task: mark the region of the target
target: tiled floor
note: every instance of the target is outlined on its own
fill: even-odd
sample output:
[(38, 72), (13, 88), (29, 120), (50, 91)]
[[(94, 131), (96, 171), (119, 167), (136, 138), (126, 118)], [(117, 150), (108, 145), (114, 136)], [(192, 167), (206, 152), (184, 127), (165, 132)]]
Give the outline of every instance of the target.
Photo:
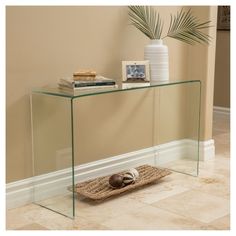
[(214, 115), (213, 130), (213, 137), (215, 141), (216, 151), (216, 156), (214, 160), (206, 161), (200, 163), (200, 174), (197, 178), (177, 173), (174, 173), (166, 177), (157, 184), (146, 187), (107, 201), (99, 204), (93, 204), (84, 200), (79, 201), (79, 211), (77, 211), (77, 217), (73, 220), (33, 204), (13, 209), (7, 211), (7, 229), (26, 230), (64, 229), (68, 230), (85, 229), (96, 230), (135, 229), (152, 230), (165, 229), (204, 229), (209, 230), (213, 229), (217, 230), (230, 229), (230, 190), (229, 186), (230, 182), (230, 150), (229, 116), (218, 114)]

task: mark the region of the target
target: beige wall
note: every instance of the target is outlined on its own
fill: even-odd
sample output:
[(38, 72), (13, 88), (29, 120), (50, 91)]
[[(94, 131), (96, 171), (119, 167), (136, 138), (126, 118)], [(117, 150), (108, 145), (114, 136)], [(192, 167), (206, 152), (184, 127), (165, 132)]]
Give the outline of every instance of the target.
[[(38, 87), (57, 82), (60, 77), (67, 76), (79, 68), (93, 68), (100, 74), (120, 80), (121, 76), (121, 60), (143, 60), (143, 47), (150, 41), (139, 32), (128, 24), (127, 8), (123, 7), (7, 7), (6, 17), (7, 55), (7, 150), (7, 183), (32, 176), (31, 165), (31, 139), (29, 93), (32, 87)], [(213, 94), (213, 80), (212, 75), (214, 68), (212, 61), (214, 57), (214, 27), (210, 32), (213, 37), (213, 41), (210, 47), (201, 46), (191, 47), (169, 38), (164, 42), (169, 46), (170, 62), (170, 77), (177, 80), (190, 79), (201, 79), (203, 83), (202, 112), (202, 127), (201, 140), (211, 139), (211, 121)], [(214, 25), (215, 19), (216, 7), (193, 7), (195, 14), (206, 19), (211, 18)], [(168, 22), (170, 13), (176, 12), (180, 7), (168, 7), (158, 8), (164, 19)], [(84, 109), (89, 101), (84, 101)]]
[(214, 106), (229, 107), (230, 107), (230, 31), (217, 31), (216, 52), (216, 58), (215, 77), (214, 98)]
[[(188, 50), (188, 56), (189, 61), (188, 66), (188, 79), (200, 79), (202, 83), (201, 102), (201, 140), (207, 140), (212, 138), (212, 125), (213, 103), (214, 81), (215, 59), (216, 30), (216, 27), (212, 27), (207, 30), (211, 37), (212, 37), (210, 45), (206, 47), (202, 45), (197, 45)], [(193, 8), (194, 10), (200, 18), (205, 19), (209, 18), (211, 21), (211, 25), (216, 26), (217, 16), (217, 7), (214, 6), (210, 7), (202, 7), (198, 6)]]

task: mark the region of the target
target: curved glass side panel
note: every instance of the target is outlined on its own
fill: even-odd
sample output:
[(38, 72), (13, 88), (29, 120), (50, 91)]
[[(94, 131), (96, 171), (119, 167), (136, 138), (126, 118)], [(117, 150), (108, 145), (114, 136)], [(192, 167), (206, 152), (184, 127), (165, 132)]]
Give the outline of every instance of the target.
[(50, 209), (66, 216), (73, 217), (74, 213), (73, 200), (73, 193), (68, 190), (68, 186), (73, 186), (73, 170), (72, 145), (71, 116), (71, 99), (54, 96), (48, 96), (44, 94), (32, 93), (31, 98), (32, 110), (31, 108), (32, 116), (33, 146), (33, 160), (34, 182), (34, 202), (42, 206)]
[(156, 137), (155, 142), (157, 145), (157, 162), (158, 166), (165, 167), (178, 172), (196, 176), (198, 175), (199, 149), (200, 115), (200, 82), (196, 81), (196, 82), (182, 84), (178, 84), (157, 88), (156, 91), (157, 102), (156, 107), (155, 125), (156, 129)]

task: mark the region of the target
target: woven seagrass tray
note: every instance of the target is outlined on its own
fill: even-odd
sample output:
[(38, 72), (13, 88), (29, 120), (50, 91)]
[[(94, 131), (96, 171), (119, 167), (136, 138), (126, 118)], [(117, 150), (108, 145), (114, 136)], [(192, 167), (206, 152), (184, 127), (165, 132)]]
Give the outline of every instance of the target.
[[(124, 192), (132, 190), (136, 188), (150, 183), (170, 174), (172, 173), (168, 170), (159, 168), (148, 165), (143, 165), (136, 168), (137, 169), (139, 173), (139, 177), (137, 181), (133, 184), (127, 185), (124, 187), (116, 189), (112, 188), (109, 184), (109, 180), (110, 174), (109, 176), (101, 177), (91, 180), (76, 184), (75, 187), (75, 192), (88, 198), (95, 200), (103, 200), (109, 197), (120, 194)], [(73, 188), (69, 188), (70, 191)], [(120, 174), (124, 173), (125, 172), (121, 172)]]

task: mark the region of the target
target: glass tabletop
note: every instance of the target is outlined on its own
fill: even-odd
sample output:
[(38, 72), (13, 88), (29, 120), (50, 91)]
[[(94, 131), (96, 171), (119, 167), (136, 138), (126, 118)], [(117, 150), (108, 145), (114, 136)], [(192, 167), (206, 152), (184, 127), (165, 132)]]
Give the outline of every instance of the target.
[(124, 91), (130, 90), (143, 89), (149, 87), (155, 87), (172, 85), (186, 83), (202, 82), (199, 80), (172, 80), (168, 81), (162, 82), (138, 83), (117, 83), (117, 85), (113, 87), (109, 87), (93, 88), (94, 87), (75, 89), (62, 89), (60, 88), (56, 85), (47, 86), (38, 88), (33, 88), (32, 91), (34, 93), (38, 93), (50, 95), (54, 96), (58, 96), (71, 98), (75, 98), (79, 97), (88, 96), (106, 93), (110, 93)]

